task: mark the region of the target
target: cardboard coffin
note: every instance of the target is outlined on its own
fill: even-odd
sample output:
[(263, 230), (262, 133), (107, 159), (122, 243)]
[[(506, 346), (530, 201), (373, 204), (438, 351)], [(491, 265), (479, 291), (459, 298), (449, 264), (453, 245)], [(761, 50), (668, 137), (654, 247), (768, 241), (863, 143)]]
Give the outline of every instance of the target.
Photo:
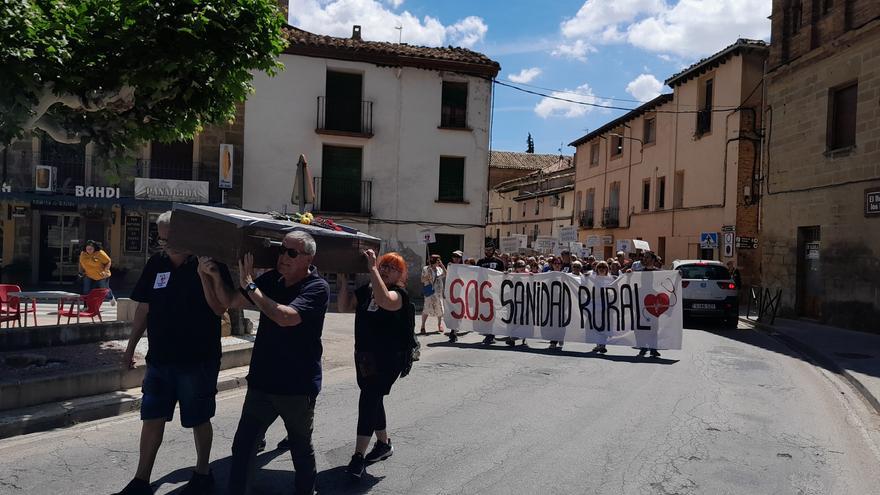
[(168, 242), (169, 246), (201, 256), (209, 256), (235, 269), (238, 261), (247, 252), (254, 254), (254, 263), (257, 268), (275, 268), (280, 242), (287, 233), (293, 231), (305, 231), (315, 238), (317, 249), (313, 264), (323, 273), (366, 273), (366, 260), (362, 252), (370, 248), (379, 253), (380, 239), (360, 232), (335, 231), (316, 226), (275, 219), (267, 214), (220, 207), (174, 203)]

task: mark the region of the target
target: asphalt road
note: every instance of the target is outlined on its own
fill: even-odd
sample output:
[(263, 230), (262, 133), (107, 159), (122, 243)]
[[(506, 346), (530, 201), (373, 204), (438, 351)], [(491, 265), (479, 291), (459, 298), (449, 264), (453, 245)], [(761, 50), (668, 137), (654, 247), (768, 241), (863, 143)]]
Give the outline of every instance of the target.
[[(399, 494), (866, 494), (880, 492), (880, 426), (852, 391), (830, 373), (807, 362), (770, 337), (749, 330), (715, 331), (685, 330), (685, 350), (664, 352), (662, 360), (636, 359), (634, 349), (613, 347), (605, 358), (590, 355), (585, 344), (568, 344), (562, 355), (546, 351), (547, 342), (530, 341), (530, 348), (482, 347), (472, 334), (453, 346), (437, 335), (423, 338), (423, 356), (410, 377), (399, 380), (386, 404), (395, 453), (391, 458), (368, 468), (368, 475), (358, 484), (349, 483), (343, 470), (352, 453), (356, 419), (357, 389), (350, 364), (326, 372), (324, 389), (318, 400), (314, 441), (318, 455), (320, 494), (394, 493)], [(61, 430), (0, 441), (0, 494), (107, 494), (122, 488), (132, 476), (137, 461), (138, 417), (132, 414)], [(168, 428), (152, 480), (157, 493), (175, 493), (185, 482), (195, 458), (191, 434), (173, 422)], [(213, 468), (221, 485), (226, 480), (230, 448), (244, 393), (240, 390), (219, 395), (216, 421)], [(293, 469), (287, 452), (271, 451), (260, 454), (256, 493), (292, 493)], [(333, 315), (325, 332), (343, 337), (351, 333), (350, 315)], [(285, 436), (279, 421), (267, 433), (271, 445)]]

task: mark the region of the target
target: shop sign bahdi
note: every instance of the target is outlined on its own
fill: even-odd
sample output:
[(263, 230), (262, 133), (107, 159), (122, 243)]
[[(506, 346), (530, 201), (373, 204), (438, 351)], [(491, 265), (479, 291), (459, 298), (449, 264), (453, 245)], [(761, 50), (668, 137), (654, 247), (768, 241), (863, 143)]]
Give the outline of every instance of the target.
[(135, 178), (135, 198), (145, 200), (172, 201), (176, 202), (197, 203), (209, 203), (209, 183), (206, 181), (197, 181), (158, 179)]

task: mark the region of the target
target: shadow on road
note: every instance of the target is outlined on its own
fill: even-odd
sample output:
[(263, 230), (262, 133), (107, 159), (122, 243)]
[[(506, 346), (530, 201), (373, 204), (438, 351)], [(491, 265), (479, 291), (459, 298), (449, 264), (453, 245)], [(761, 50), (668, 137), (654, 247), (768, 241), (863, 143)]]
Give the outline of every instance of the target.
[[(256, 457), (255, 466), (256, 470), (252, 478), (251, 492), (257, 494), (271, 494), (292, 493), (296, 474), (291, 463), (288, 470), (262, 469), (274, 460), (283, 455), (289, 456), (289, 451), (276, 449), (261, 453)], [(318, 494), (357, 495), (367, 493), (385, 477), (373, 477), (367, 471), (360, 480), (353, 480), (346, 472), (347, 466), (338, 466), (318, 472), (317, 483)], [(164, 484), (181, 484), (168, 495), (183, 493), (184, 484), (192, 476), (192, 468), (188, 467), (173, 471), (154, 481), (151, 485), (156, 490)], [(231, 455), (211, 462), (211, 469), (215, 478), (215, 492), (219, 494), (226, 493), (231, 462)]]
[(544, 348), (537, 348), (524, 345), (509, 346), (502, 342), (491, 345), (487, 345), (480, 343), (454, 343), (446, 341), (427, 344), (427, 347), (449, 347), (467, 349), (478, 349), (490, 351), (519, 352), (552, 356), (597, 359), (618, 362), (662, 364), (667, 365), (676, 364), (679, 360), (662, 358), (640, 357), (636, 356), (637, 350), (632, 348), (632, 354), (626, 355), (616, 353), (630, 350), (630, 348), (622, 346), (609, 346), (609, 354), (601, 354), (590, 352), (577, 352), (565, 350), (560, 351)]

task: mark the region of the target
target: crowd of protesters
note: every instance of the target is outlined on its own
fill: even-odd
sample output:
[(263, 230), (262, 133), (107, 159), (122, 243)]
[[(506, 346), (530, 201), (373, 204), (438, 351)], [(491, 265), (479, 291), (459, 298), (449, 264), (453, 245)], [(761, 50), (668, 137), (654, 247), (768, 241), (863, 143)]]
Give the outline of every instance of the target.
[[(589, 280), (601, 287), (609, 286), (621, 274), (642, 271), (662, 270), (663, 259), (650, 250), (640, 251), (629, 255), (623, 251), (618, 251), (615, 257), (604, 260), (591, 255), (581, 258), (565, 249), (558, 255), (524, 255), (505, 253), (498, 253), (494, 245), (488, 244), (485, 249), (484, 257), (477, 261), (472, 258), (465, 259), (463, 263), (497, 271), (518, 274), (533, 274), (554, 271), (567, 273), (583, 282)], [(425, 321), (431, 316), (442, 315), (443, 309), (443, 298), (438, 296), (438, 287), (442, 293), (446, 272), (446, 268), (438, 255), (431, 255), (422, 275), (422, 282), (425, 289), (426, 300), (422, 316), (421, 333), (425, 333)], [(660, 357), (659, 350), (651, 348), (640, 348), (638, 356), (643, 357), (649, 354), (653, 357)], [(463, 251), (455, 251), (452, 255), (452, 264), (462, 264)], [(550, 340), (549, 349), (561, 351), (565, 342)], [(495, 335), (485, 334), (482, 342), (486, 345), (492, 345), (496, 340)], [(591, 352), (605, 354), (607, 350), (605, 344), (597, 344)], [(450, 342), (456, 342), (458, 337), (456, 329), (450, 329), (448, 335)], [(507, 336), (503, 341), (509, 346), (516, 346), (517, 338)], [(442, 322), (438, 317), (438, 329), (443, 332)], [(522, 343), (526, 344), (526, 339), (522, 339)]]

